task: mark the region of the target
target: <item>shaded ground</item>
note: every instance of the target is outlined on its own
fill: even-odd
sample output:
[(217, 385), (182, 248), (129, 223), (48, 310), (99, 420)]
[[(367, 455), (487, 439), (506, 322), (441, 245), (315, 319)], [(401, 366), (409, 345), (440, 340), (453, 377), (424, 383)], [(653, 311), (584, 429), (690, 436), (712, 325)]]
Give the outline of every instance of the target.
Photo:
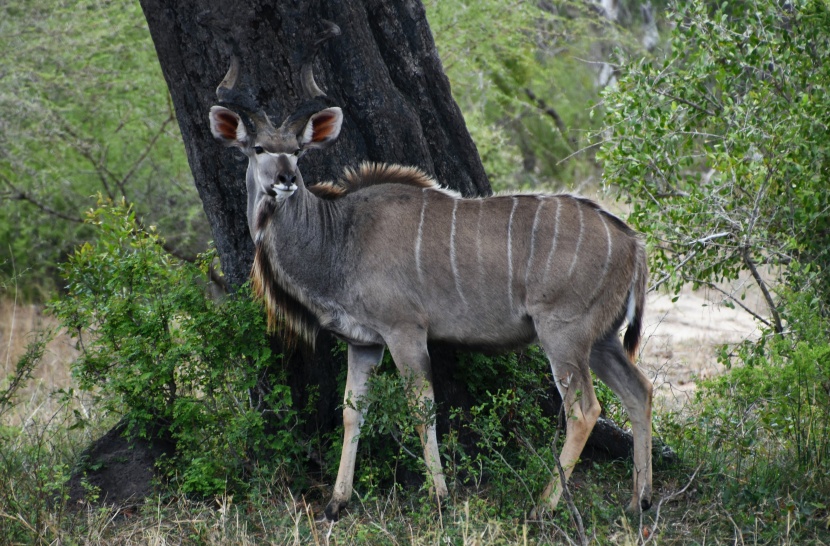
[(88, 504), (105, 504), (123, 507), (141, 503), (144, 499), (153, 494), (154, 464), (160, 456), (171, 453), (171, 446), (158, 442), (152, 443), (139, 439), (129, 442), (122, 436), (125, 426), (119, 424), (93, 443), (84, 453), (83, 462), (74, 472), (68, 484), (70, 506), (82, 506)]

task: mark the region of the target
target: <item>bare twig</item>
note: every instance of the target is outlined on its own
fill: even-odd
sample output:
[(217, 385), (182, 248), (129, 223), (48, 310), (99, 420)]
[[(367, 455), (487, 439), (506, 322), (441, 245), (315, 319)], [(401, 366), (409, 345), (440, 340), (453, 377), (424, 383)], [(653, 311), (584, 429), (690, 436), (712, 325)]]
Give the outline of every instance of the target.
[(717, 115), (716, 113), (700, 105), (682, 98), (676, 96), (662, 91), (658, 89), (653, 90), (658, 94), (664, 96), (678, 102), (682, 103), (706, 114), (713, 117)]
[(573, 153), (577, 145), (576, 141), (568, 135), (568, 129), (559, 113), (552, 107), (548, 105), (544, 99), (538, 96), (529, 88), (525, 88), (524, 90), (527, 97), (534, 102), (537, 108), (538, 108), (553, 120), (562, 137), (569, 149), (570, 149)]
[(26, 201), (42, 211), (57, 218), (76, 223), (84, 223), (83, 219), (79, 217), (74, 217), (61, 212), (54, 209), (45, 204), (30, 194), (20, 189), (10, 180), (5, 176), (0, 175), (4, 183), (8, 186), (11, 191), (8, 198), (16, 200)]
[(576, 150), (572, 153), (560, 160), (556, 164), (557, 166), (563, 163), (578, 154), (604, 144), (611, 141), (611, 139), (604, 139), (606, 140), (599, 141), (585, 146), (581, 148)]
[(158, 140), (164, 133), (168, 125), (174, 121), (172, 112), (163, 123), (147, 144), (142, 152), (125, 175), (121, 179), (118, 183), (118, 185), (122, 192), (122, 195), (126, 196), (124, 188), (126, 184), (132, 177), (143, 162), (150, 153)]
[[(667, 272), (665, 275), (653, 284), (648, 288), (648, 292), (654, 291), (671, 278), (672, 274)], [(697, 255), (697, 251), (693, 250), (679, 263), (676, 269), (679, 270), (687, 263), (691, 260)]]
[(689, 277), (684, 277), (684, 281), (691, 282), (696, 282), (701, 285), (705, 286), (718, 292), (725, 296), (740, 307), (754, 318), (768, 327), (774, 326), (765, 318), (752, 310), (732, 294), (719, 287), (714, 283), (707, 281), (703, 281)]
[[(665, 497), (661, 498), (656, 507), (655, 518), (652, 525), (652, 532), (642, 543), (644, 546), (653, 540), (656, 535), (657, 535), (661, 509), (664, 504), (671, 501), (686, 492), (693, 482), (702, 465), (699, 465), (695, 470), (686, 485), (681, 489)], [(641, 512), (640, 519), (640, 535), (642, 540), (642, 533), (643, 525)]]
[(63, 119), (59, 119), (63, 130), (73, 138), (78, 143), (76, 147), (79, 154), (90, 163), (102, 184), (105, 192), (110, 199), (115, 200), (115, 195), (110, 185), (110, 181), (117, 184), (118, 180), (117, 176), (106, 168), (101, 160), (95, 157), (91, 151), (92, 146), (80, 135), (76, 133), (70, 124)]

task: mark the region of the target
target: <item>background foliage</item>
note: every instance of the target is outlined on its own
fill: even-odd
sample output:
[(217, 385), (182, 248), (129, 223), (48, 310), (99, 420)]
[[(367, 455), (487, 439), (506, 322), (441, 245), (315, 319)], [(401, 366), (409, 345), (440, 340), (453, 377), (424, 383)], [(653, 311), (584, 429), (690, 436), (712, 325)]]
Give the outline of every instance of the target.
[(34, 2), (23, 0), (10, 0), (0, 4), (0, 47), (5, 52), (0, 59), (0, 200), (3, 212), (0, 216), (0, 256), (0, 278), (10, 279), (14, 270), (29, 272), (20, 288), (27, 298), (48, 299), (57, 285), (56, 265), (92, 233), (84, 224), (83, 212), (95, 204), (95, 194), (131, 202), (142, 221), (157, 224), (165, 233), (170, 249), (180, 255), (193, 256), (205, 247), (207, 226), (194, 188), (168, 94), (138, 2), (94, 0)]
[[(612, 136), (604, 148), (605, 182), (624, 191), (632, 203), (631, 222), (646, 235), (651, 249), (652, 276), (657, 284), (665, 283), (675, 292), (686, 283), (716, 287), (719, 282), (737, 280), (741, 272), (748, 272), (766, 300), (765, 325), (780, 334), (785, 326), (779, 307), (787, 306), (773, 291), (782, 282), (793, 290), (814, 292), (816, 313), (826, 315), (830, 286), (826, 272), (830, 255), (830, 209), (827, 113), (830, 109), (830, 68), (825, 60), (830, 42), (830, 11), (824, 1), (795, 2), (783, 6), (776, 2), (734, 3), (721, 10), (697, 0), (675, 14), (676, 30), (668, 57), (635, 59), (617, 87), (609, 90), (605, 97)], [(744, 289), (725, 294), (740, 306)]]
[(657, 33), (656, 21), (645, 22), (638, 2), (621, 2), (616, 20), (611, 20), (598, 4), (588, 2), (558, 1), (538, 3), (519, 0), (426, 1), (431, 26), (446, 71), (452, 83), (454, 96), (461, 108), (495, 189), (569, 189), (595, 186), (600, 170), (594, 159), (599, 130), (603, 127), (600, 91), (614, 76), (614, 47), (639, 57), (656, 44), (645, 38)]
[[(676, 293), (685, 285), (703, 286), (723, 295), (725, 303), (750, 311), (763, 327), (762, 337), (734, 348), (724, 347), (720, 356), (732, 372), (702, 384), (694, 407), (683, 416), (668, 416), (666, 429), (689, 459), (698, 460), (713, 474), (724, 478), (716, 494), (738, 509), (740, 524), (775, 521), (774, 512), (783, 510), (797, 518), (823, 517), (830, 485), (828, 463), (830, 438), (825, 417), (830, 411), (830, 347), (828, 343), (830, 228), (830, 150), (828, 146), (830, 5), (824, 0), (781, 3), (769, 0), (715, 5), (698, 0), (676, 8), (669, 52), (665, 57), (631, 59), (617, 86), (605, 92), (609, 137), (599, 157), (605, 164), (604, 181), (631, 202), (631, 222), (647, 236), (653, 283)], [(744, 303), (748, 290), (761, 294), (766, 309), (754, 310)], [(787, 480), (794, 471), (805, 480)]]

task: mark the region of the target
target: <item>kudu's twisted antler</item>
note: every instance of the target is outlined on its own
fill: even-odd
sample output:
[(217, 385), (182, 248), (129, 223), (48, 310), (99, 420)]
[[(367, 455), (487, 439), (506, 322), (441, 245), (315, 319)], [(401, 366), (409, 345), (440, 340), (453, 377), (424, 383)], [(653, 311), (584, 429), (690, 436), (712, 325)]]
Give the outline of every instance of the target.
[[(416, 168), (367, 164), (346, 173), (334, 191), (322, 198), (304, 185), (296, 160), (308, 150), (328, 146), (339, 136), (343, 115), (339, 108), (319, 106), (324, 95), (314, 80), (310, 64), (321, 43), (340, 32), (331, 24), (306, 55), (301, 77), (305, 100), (276, 130), (263, 112), (233, 93), (240, 71), (235, 60), (216, 93), (224, 104), (210, 108), (211, 129), (217, 139), (247, 155), (248, 224), (256, 249), (252, 283), (268, 309), (271, 325), (312, 345), (318, 327), (326, 328), (348, 343), (348, 370), (343, 414), (344, 438), (337, 480), (325, 516), (334, 521), (351, 496), (358, 435), (364, 418), (359, 400), (367, 393), (369, 376), (387, 347), (401, 372), (412, 380), (419, 402), (430, 408), (434, 401), (427, 341), (434, 340), (465, 346), (510, 349), (538, 340), (549, 357), (553, 376), (568, 415), (566, 440), (559, 460), (568, 478), (601, 411), (591, 380), (591, 370), (619, 396), (631, 419), (634, 438), (634, 491), (628, 509), (636, 511), (649, 507), (651, 495), (651, 382), (631, 363), (640, 337), (648, 272), (643, 244), (625, 223), (589, 200), (569, 195), (516, 194), (469, 200), (442, 188)], [(445, 497), (448, 491), (441, 465), (434, 422), (417, 427), (436, 496)], [(549, 508), (555, 508), (563, 488), (556, 475), (543, 494)], [(627, 320), (628, 328), (623, 342), (617, 332)], [(254, 126), (244, 124), (241, 115), (250, 116)]]

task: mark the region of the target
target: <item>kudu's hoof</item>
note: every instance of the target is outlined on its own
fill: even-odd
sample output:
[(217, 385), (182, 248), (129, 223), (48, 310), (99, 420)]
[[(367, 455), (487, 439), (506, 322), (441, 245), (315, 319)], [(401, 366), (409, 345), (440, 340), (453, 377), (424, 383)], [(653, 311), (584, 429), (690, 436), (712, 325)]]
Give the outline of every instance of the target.
[(332, 523), (337, 522), (341, 511), (348, 504), (345, 502), (341, 502), (333, 500), (325, 507), (323, 516), (325, 521)]
[(626, 512), (632, 515), (637, 515), (650, 509), (652, 505), (651, 498), (643, 498), (638, 500), (636, 499), (631, 501), (627, 507)]

